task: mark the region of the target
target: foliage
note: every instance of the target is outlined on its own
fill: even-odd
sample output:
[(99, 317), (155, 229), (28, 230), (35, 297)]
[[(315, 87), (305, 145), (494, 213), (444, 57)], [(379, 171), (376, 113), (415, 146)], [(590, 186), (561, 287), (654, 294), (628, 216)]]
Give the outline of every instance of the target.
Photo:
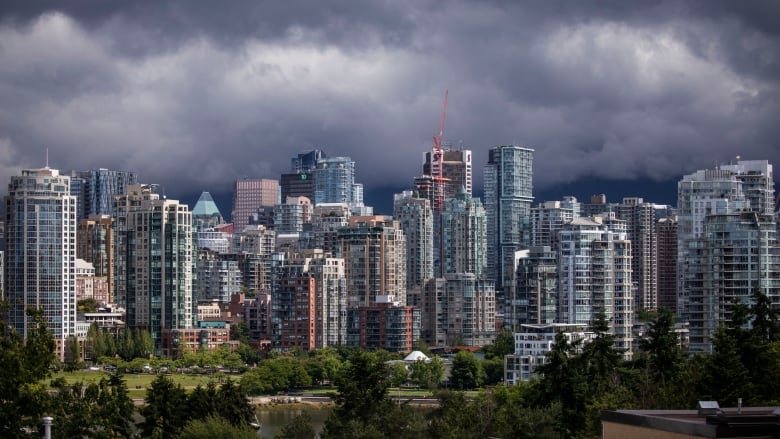
[(481, 364), (477, 360), (473, 353), (467, 350), (461, 350), (454, 356), (452, 364), (452, 370), (450, 378), (450, 383), (453, 388), (462, 390), (471, 389), (478, 387), (484, 382), (484, 371)]
[(160, 374), (152, 383), (145, 398), (146, 406), (141, 409), (141, 414), (145, 419), (139, 426), (145, 437), (159, 436), (166, 437), (172, 437), (179, 433), (187, 422), (186, 413), (181, 409), (186, 407), (187, 397), (183, 388), (174, 384), (171, 380)]
[[(26, 312), (30, 320), (27, 339), (25, 343), (12, 326), (0, 319), (0, 392), (0, 437), (17, 437), (24, 427), (39, 427), (39, 421), (46, 409), (48, 395), (40, 381), (50, 375), (50, 367), (55, 361), (55, 344), (41, 312), (31, 309)], [(0, 304), (0, 317), (5, 312), (5, 306)]]
[(307, 371), (300, 360), (290, 357), (280, 357), (276, 358), (264, 360), (257, 367), (244, 374), (240, 382), (240, 385), (244, 392), (250, 395), (266, 394), (296, 388), (309, 386), (312, 384), (312, 380)]
[(316, 433), (311, 424), (311, 417), (306, 413), (297, 416), (284, 426), (274, 437), (274, 439), (312, 439), (316, 438)]
[(410, 373), (409, 379), (415, 384), (420, 387), (428, 389), (434, 389), (438, 387), (439, 383), (443, 380), (445, 367), (442, 359), (436, 356), (434, 356), (427, 362), (423, 360), (419, 360), (409, 365)]
[(98, 304), (95, 299), (90, 297), (77, 301), (77, 311), (82, 312), (96, 312), (98, 309)]
[(496, 336), (495, 340), (491, 344), (484, 347), (483, 349), (486, 359), (492, 359), (497, 358), (503, 360), (504, 356), (513, 353), (515, 349), (513, 332), (508, 329), (501, 329)]
[(223, 439), (255, 439), (258, 437), (256, 431), (246, 424), (234, 424), (224, 418), (216, 416), (211, 416), (200, 419), (196, 418), (188, 422), (181, 432), (177, 437), (179, 439), (212, 439), (216, 438)]

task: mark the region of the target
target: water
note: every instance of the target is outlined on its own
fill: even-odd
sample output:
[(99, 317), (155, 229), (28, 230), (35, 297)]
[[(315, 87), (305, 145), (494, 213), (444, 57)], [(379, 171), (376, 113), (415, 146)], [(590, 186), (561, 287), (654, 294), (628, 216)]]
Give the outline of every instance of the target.
[(271, 438), (285, 426), (289, 422), (297, 416), (307, 412), (311, 420), (310, 422), (316, 433), (321, 432), (325, 421), (333, 406), (317, 405), (294, 404), (292, 405), (264, 406), (258, 406), (256, 413), (261, 426), (259, 431), (259, 435), (264, 438)]

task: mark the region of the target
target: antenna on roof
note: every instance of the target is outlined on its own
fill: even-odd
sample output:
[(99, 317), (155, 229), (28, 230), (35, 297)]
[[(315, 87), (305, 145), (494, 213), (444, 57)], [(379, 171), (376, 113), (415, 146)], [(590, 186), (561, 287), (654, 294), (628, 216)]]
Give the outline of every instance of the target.
[(45, 159), (45, 168), (49, 169), (49, 150), (47, 146), (46, 150)]

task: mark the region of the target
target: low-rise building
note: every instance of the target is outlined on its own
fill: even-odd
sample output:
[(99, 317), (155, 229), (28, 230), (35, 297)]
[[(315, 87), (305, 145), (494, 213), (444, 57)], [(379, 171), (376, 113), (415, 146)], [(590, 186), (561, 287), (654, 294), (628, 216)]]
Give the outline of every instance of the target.
[(536, 368), (547, 361), (546, 354), (552, 350), (557, 333), (562, 332), (570, 342), (580, 339), (583, 343), (591, 340), (595, 334), (586, 330), (588, 325), (580, 324), (570, 324), (555, 323), (551, 324), (521, 324), (521, 332), (514, 333), (515, 347), (514, 353), (504, 356), (504, 384), (513, 385), (521, 381), (529, 381), (536, 376)]

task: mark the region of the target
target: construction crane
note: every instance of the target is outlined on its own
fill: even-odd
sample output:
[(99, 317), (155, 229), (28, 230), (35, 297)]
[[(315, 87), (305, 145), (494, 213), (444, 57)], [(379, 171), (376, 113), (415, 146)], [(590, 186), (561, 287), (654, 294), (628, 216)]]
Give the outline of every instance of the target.
[(443, 209), (445, 186), (445, 179), (443, 176), (443, 160), (444, 154), (442, 148), (443, 136), (446, 119), (446, 111), (448, 99), (448, 90), (445, 90), (445, 93), (442, 108), (439, 127), (439, 131), (438, 135), (433, 136), (433, 141), (434, 145), (431, 163), (432, 168), (431, 173), (433, 181), (434, 191), (434, 208), (439, 211)]

